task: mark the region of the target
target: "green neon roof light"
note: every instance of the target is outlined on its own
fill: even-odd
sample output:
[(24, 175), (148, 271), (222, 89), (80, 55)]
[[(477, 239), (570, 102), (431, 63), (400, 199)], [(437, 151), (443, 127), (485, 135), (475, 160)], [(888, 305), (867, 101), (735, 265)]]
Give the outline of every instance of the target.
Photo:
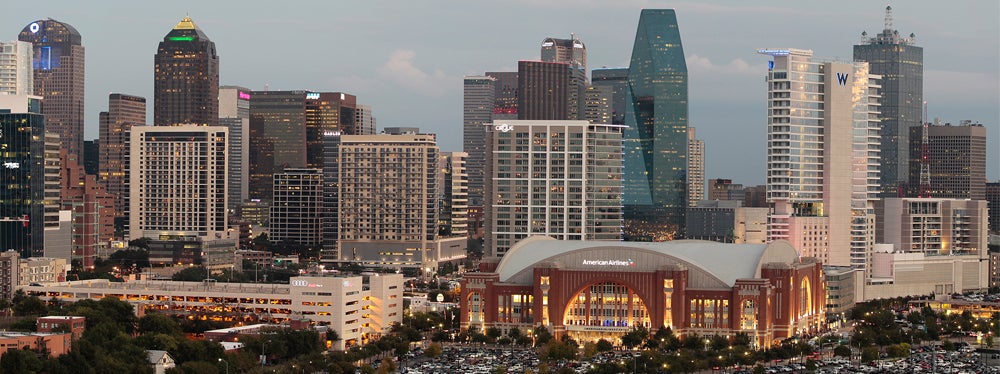
[(172, 41), (193, 41), (195, 37), (191, 36), (177, 36), (175, 37), (169, 37), (169, 40)]

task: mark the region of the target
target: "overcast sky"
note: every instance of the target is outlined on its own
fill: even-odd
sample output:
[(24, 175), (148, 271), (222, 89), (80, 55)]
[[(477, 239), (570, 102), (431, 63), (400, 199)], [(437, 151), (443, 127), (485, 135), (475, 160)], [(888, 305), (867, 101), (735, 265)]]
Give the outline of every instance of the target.
[[(9, 1), (0, 13), (0, 40), (15, 40), (19, 31), (35, 19), (52, 18), (73, 25), (82, 35), (86, 53), (86, 139), (97, 138), (99, 112), (107, 109), (107, 93), (118, 92), (147, 97), (152, 115), (153, 59), (159, 41), (186, 14), (215, 42), (220, 56), (220, 83), (254, 89), (340, 91), (356, 94), (360, 103), (372, 105), (379, 129), (389, 126), (415, 126), (437, 135), (442, 150), (461, 150), (462, 77), (490, 71), (514, 71), (519, 59), (538, 59), (540, 42), (545, 36), (567, 37), (574, 32), (587, 46), (589, 67), (627, 66), (641, 8), (676, 8), (690, 76), (690, 124), (707, 144), (707, 178), (731, 178), (746, 185), (764, 183), (765, 124), (765, 88), (763, 82), (768, 57), (754, 53), (760, 47), (786, 47), (812, 49), (816, 56), (849, 60), (863, 30), (873, 35), (883, 29), (885, 3), (869, 1), (646, 1), (640, 0), (406, 1), (76, 1)], [(918, 46), (924, 47), (924, 89), (930, 116), (954, 123), (967, 118), (988, 126), (988, 179), (1000, 179), (1000, 1), (934, 1), (894, 3), (894, 28), (904, 35), (915, 33)]]

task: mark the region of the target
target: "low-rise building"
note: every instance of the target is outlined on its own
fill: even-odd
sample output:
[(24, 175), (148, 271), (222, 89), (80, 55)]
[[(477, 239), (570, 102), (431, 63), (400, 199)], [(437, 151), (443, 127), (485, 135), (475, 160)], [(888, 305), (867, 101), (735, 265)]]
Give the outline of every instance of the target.
[(167, 314), (202, 317), (219, 321), (240, 322), (267, 322), (276, 323), (307, 318), (317, 325), (327, 326), (341, 338), (334, 343), (335, 350), (362, 343), (366, 337), (381, 335), (394, 324), (401, 323), (403, 302), (403, 276), (399, 274), (372, 274), (361, 276), (341, 276), (335, 277), (309, 276), (291, 277), (289, 284), (185, 282), (145, 280), (125, 283), (113, 283), (106, 280), (86, 280), (21, 286), (27, 293), (47, 299), (54, 298), (68, 303), (84, 299), (98, 300), (109, 296), (131, 303), (140, 315), (153, 310)]
[(27, 348), (34, 351), (47, 353), (49, 357), (55, 358), (70, 351), (72, 339), (72, 334), (68, 333), (21, 332), (0, 332), (0, 357), (7, 351)]
[(86, 329), (86, 318), (79, 316), (45, 316), (36, 318), (36, 330), (39, 332), (67, 332), (71, 333), (73, 340), (79, 339)]
[(69, 269), (66, 259), (62, 258), (34, 257), (19, 259), (19, 284), (22, 285), (34, 283), (44, 283), (65, 281), (67, 272)]

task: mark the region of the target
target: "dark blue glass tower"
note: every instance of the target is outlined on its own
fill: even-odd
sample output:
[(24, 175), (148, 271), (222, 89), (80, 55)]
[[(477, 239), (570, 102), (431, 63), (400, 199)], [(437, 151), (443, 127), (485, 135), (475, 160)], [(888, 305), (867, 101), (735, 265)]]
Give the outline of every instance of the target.
[(628, 127), (625, 133), (625, 168), (624, 185), (625, 239), (635, 241), (663, 241), (683, 237), (687, 196), (686, 192), (688, 111), (688, 75), (675, 12), (670, 9), (644, 9), (641, 13), (628, 72), (628, 91), (626, 96), (625, 123)]

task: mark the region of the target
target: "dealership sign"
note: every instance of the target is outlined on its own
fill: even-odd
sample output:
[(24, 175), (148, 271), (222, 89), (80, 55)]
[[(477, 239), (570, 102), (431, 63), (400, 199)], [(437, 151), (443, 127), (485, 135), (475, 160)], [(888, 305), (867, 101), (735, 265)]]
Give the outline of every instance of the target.
[(630, 258), (626, 260), (591, 260), (585, 259), (582, 261), (582, 265), (587, 266), (610, 266), (631, 267), (635, 267), (636, 265), (634, 261)]

